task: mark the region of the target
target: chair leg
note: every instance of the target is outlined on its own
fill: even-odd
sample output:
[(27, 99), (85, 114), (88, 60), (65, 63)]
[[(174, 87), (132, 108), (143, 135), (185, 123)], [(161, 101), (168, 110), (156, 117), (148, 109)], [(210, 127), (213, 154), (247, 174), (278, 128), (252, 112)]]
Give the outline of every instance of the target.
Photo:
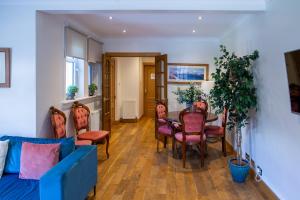
[(109, 136), (110, 135), (106, 136), (106, 150), (107, 160), (109, 157), (109, 151), (108, 153), (109, 145)]
[(201, 142), (200, 145), (200, 150), (201, 148), (200, 155), (201, 163), (201, 167), (204, 167), (204, 163), (205, 149), (205, 142)]
[(96, 196), (96, 184), (94, 187), (94, 196)]
[(167, 144), (167, 136), (165, 136), (164, 139), (164, 148), (166, 148)]
[(226, 157), (227, 155), (226, 145), (226, 141), (225, 137), (226, 136), (222, 137), (222, 148), (223, 156)]
[(186, 154), (186, 143), (184, 142), (182, 143), (182, 147), (183, 161), (183, 168), (185, 168)]
[(175, 138), (173, 136), (172, 141), (172, 151), (173, 159), (175, 157), (174, 153), (175, 145)]

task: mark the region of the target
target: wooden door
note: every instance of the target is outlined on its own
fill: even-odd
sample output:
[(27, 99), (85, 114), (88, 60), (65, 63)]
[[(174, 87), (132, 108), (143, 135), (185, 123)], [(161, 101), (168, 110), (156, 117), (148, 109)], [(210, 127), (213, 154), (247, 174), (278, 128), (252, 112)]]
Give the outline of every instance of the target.
[[(168, 99), (167, 94), (168, 90), (167, 85), (167, 66), (168, 68), (167, 56), (165, 53), (164, 55), (158, 56), (155, 57), (155, 98), (156, 102), (160, 101), (165, 103), (168, 107)], [(155, 123), (155, 136), (157, 139), (157, 123)]]
[(111, 75), (110, 73), (111, 77), (110, 81), (111, 83), (111, 104), (110, 102), (111, 108), (111, 124), (112, 126), (115, 121), (115, 102), (116, 98), (115, 87), (115, 59), (111, 59)]
[(150, 117), (154, 117), (155, 115), (155, 67), (154, 63), (153, 65), (146, 64), (145, 66), (144, 64), (144, 115)]
[(102, 75), (102, 129), (105, 130), (110, 131), (111, 129), (111, 99), (110, 101), (111, 95), (110, 96), (111, 90), (111, 71), (112, 59), (104, 54), (103, 56)]
[(167, 56), (165, 53), (164, 55), (158, 56), (155, 57), (155, 97), (156, 101), (162, 101), (166, 103), (166, 105), (168, 105), (167, 90)]

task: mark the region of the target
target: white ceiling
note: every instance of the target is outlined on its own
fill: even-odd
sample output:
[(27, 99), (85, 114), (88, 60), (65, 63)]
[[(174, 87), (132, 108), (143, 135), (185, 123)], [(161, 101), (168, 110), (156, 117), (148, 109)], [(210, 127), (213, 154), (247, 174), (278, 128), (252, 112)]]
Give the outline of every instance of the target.
[[(189, 37), (193, 36), (202, 37), (213, 37), (213, 38), (222, 36), (229, 28), (248, 15), (255, 14), (255, 12), (203, 12), (189, 12), (161, 11), (149, 12), (145, 11), (141, 12), (125, 11), (118, 11), (116, 12), (94, 12), (91, 14), (66, 14), (69, 18), (82, 24), (88, 29), (101, 37)], [(202, 20), (198, 20), (198, 16), (202, 16)], [(126, 34), (122, 33), (124, 29), (126, 29)], [(108, 19), (111, 15), (112, 20)], [(192, 33), (194, 29), (196, 32)]]

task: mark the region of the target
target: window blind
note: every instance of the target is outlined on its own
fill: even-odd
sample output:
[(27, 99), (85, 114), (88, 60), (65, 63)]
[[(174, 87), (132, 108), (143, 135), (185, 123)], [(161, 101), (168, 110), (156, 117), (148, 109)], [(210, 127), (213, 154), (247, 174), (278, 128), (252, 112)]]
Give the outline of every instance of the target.
[(102, 44), (99, 42), (91, 38), (89, 38), (88, 41), (88, 62), (95, 63), (100, 63), (102, 59), (101, 60), (102, 54)]
[(65, 45), (66, 56), (71, 57), (79, 58), (85, 60), (87, 60), (87, 37), (83, 34), (75, 30), (68, 27), (66, 27), (65, 30)]

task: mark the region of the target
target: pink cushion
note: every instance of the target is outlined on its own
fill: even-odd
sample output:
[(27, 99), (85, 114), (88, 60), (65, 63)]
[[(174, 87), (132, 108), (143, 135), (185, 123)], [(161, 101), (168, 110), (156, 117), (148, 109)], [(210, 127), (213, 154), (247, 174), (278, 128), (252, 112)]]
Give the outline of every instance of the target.
[(205, 126), (205, 134), (209, 136), (221, 136), (225, 134), (224, 127), (217, 126), (213, 125), (207, 125), (209, 126)]
[(164, 126), (159, 126), (158, 129), (158, 133), (160, 134), (167, 135), (171, 135), (172, 133), (172, 129), (167, 125), (162, 125)]
[(78, 135), (77, 138), (81, 140), (87, 140), (96, 141), (100, 140), (104, 138), (108, 135), (109, 135), (109, 132), (107, 131), (89, 131)]
[(76, 126), (78, 130), (86, 128), (88, 124), (88, 120), (89, 114), (87, 110), (83, 108), (76, 108), (74, 112), (75, 122)]
[(157, 115), (159, 119), (161, 118), (165, 118), (166, 116), (166, 109), (164, 105), (162, 104), (158, 104), (156, 107), (156, 109)]
[(62, 138), (66, 137), (65, 121), (64, 117), (59, 114), (54, 114), (53, 117), (54, 126), (55, 126), (54, 128), (56, 136), (56, 138)]
[(75, 140), (75, 145), (78, 146), (92, 145), (92, 141), (88, 140), (77, 140), (76, 142)]
[(21, 155), (20, 162), (20, 171), (19, 178), (22, 179), (32, 179), (39, 180), (42, 175), (49, 170), (58, 163), (59, 159), (60, 144), (36, 144), (25, 142), (23, 142), (22, 145)]
[[(200, 135), (186, 135), (186, 143), (190, 143), (191, 144), (200, 143), (201, 140)], [(183, 141), (183, 137), (182, 132), (179, 132), (175, 134), (175, 138), (179, 141), (181, 142)], [(204, 134), (203, 136), (203, 140), (207, 139), (206, 138)]]

